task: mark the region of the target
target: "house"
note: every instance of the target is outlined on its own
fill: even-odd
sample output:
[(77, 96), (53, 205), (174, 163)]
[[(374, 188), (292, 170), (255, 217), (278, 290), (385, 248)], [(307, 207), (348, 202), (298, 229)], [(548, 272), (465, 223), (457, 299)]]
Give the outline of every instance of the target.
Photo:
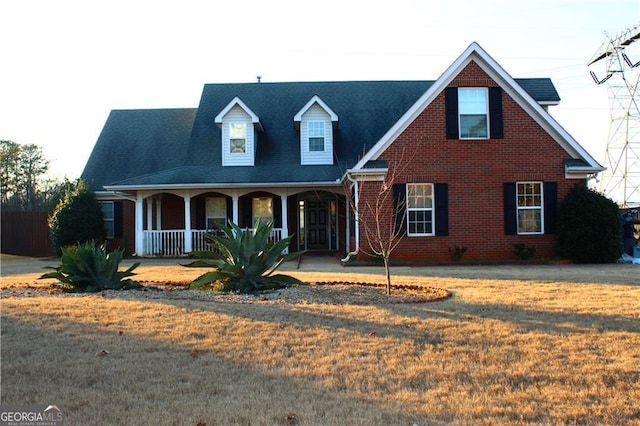
[[(393, 255), (404, 260), (449, 260), (449, 248), (463, 245), (468, 251), (464, 258), (505, 259), (513, 257), (513, 245), (519, 243), (536, 248), (537, 256), (553, 255), (555, 207), (573, 185), (582, 184), (604, 169), (546, 110), (561, 101), (551, 81), (545, 78), (514, 79), (476, 43), (472, 43), (435, 81), (373, 81), (205, 84), (198, 109), (115, 110), (110, 113), (81, 177), (92, 184), (103, 207), (106, 228), (113, 242), (140, 256), (174, 256), (205, 248), (205, 234), (228, 220), (250, 229), (259, 218), (274, 221), (273, 238), (293, 236), (289, 250), (308, 249), (362, 255), (368, 246), (358, 218), (370, 214), (364, 207), (378, 194), (386, 176), (393, 172), (395, 202), (401, 201), (397, 222), (405, 234)], [(386, 219), (393, 222), (395, 214), (386, 214)]]

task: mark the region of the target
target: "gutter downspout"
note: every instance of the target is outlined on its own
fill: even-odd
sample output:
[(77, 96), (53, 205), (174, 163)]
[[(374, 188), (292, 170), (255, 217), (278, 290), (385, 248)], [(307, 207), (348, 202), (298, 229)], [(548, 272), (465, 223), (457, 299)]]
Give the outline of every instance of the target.
[(350, 176), (348, 172), (344, 175), (351, 184), (351, 188), (355, 188), (355, 198), (354, 202), (355, 204), (354, 208), (355, 222), (355, 250), (348, 253), (345, 258), (341, 259), (342, 262), (348, 262), (352, 256), (358, 255), (359, 249), (359, 228), (358, 213), (359, 199), (358, 182)]

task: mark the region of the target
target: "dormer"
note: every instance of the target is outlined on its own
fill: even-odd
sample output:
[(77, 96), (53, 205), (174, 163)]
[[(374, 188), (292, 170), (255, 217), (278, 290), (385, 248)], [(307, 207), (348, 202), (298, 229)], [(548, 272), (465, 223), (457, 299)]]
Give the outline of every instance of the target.
[(300, 134), (301, 160), (301, 165), (329, 165), (333, 164), (333, 132), (338, 123), (338, 116), (316, 94), (307, 103), (294, 117), (294, 126), (298, 129)]
[(256, 132), (264, 131), (258, 116), (239, 98), (235, 97), (215, 118), (215, 122), (221, 129), (222, 166), (253, 166), (255, 162), (255, 157), (257, 138)]

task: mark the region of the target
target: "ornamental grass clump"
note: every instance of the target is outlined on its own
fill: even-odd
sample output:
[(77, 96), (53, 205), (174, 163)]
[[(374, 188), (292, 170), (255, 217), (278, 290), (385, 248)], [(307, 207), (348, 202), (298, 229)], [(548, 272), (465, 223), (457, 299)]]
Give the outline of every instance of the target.
[(135, 275), (132, 271), (140, 265), (136, 262), (124, 271), (118, 271), (119, 265), (123, 258), (123, 250), (116, 250), (107, 254), (106, 243), (96, 245), (95, 241), (90, 241), (82, 244), (73, 245), (62, 248), (61, 264), (57, 267), (46, 267), (55, 271), (43, 274), (39, 279), (52, 278), (58, 279), (64, 291), (73, 292), (97, 292), (105, 290), (123, 290), (141, 288), (140, 284), (130, 279), (125, 278)]
[(207, 255), (208, 259), (201, 259), (186, 265), (188, 267), (216, 267), (216, 270), (205, 273), (192, 282), (190, 288), (195, 289), (208, 289), (225, 292), (251, 293), (282, 288), (305, 283), (295, 278), (282, 274), (274, 274), (275, 270), (284, 262), (300, 256), (303, 252), (297, 252), (283, 255), (283, 250), (288, 247), (291, 237), (287, 237), (273, 243), (269, 239), (273, 226), (272, 222), (265, 223), (258, 221), (252, 230), (243, 230), (235, 223), (229, 222), (230, 226), (219, 225), (222, 235), (206, 235), (212, 249)]

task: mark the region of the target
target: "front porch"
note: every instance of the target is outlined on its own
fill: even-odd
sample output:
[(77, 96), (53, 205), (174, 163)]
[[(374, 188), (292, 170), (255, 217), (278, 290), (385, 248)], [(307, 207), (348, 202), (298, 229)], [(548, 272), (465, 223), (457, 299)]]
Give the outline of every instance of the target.
[(209, 249), (206, 234), (218, 231), (217, 226), (231, 220), (243, 229), (252, 230), (257, 219), (272, 221), (274, 225), (270, 239), (275, 242), (292, 235), (290, 246), (284, 251), (311, 250), (327, 250), (331, 251), (346, 250), (348, 223), (345, 219), (345, 196), (332, 192), (290, 188), (275, 191), (226, 189), (216, 190), (186, 190), (166, 192), (140, 191), (135, 195), (135, 255), (143, 257), (181, 257), (193, 252)]

